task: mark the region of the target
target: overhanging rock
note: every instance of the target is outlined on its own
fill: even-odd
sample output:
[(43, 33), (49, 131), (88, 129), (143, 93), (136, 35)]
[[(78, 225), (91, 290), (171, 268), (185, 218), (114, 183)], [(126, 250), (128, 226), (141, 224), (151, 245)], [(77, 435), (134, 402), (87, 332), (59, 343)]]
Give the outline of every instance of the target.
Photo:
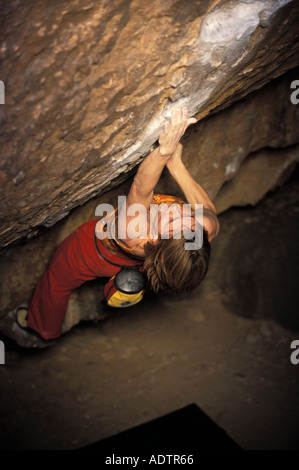
[(189, 113), (200, 119), (227, 106), (298, 64), (299, 44), (298, 33), (299, 4), (296, 0), (232, 1), (155, 1), (131, 0), (49, 2), (45, 0), (12, 0), (1, 5), (4, 20), (3, 37), (1, 53), (3, 59), (1, 76), (6, 88), (6, 104), (1, 106), (1, 156), (0, 179), (2, 187), (0, 245), (4, 247), (21, 238), (30, 235), (39, 225), (50, 226), (63, 217), (74, 207), (80, 205), (107, 187), (118, 175), (126, 173), (148, 153), (157, 139), (174, 103), (187, 106)]

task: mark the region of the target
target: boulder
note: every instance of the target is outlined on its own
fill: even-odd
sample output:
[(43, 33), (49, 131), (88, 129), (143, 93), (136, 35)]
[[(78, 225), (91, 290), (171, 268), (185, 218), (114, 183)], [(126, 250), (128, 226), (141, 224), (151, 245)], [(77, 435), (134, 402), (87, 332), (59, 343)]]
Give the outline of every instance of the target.
[[(221, 110), (259, 88), (298, 64), (299, 43), (298, 34), (299, 3), (295, 0), (212, 0), (166, 1), (122, 0), (50, 2), (46, 0), (12, 0), (0, 6), (3, 21), (1, 53), (2, 59), (1, 79), (5, 85), (5, 103), (0, 108), (2, 158), (0, 168), (0, 180), (2, 189), (1, 208), (0, 246), (5, 247), (24, 237), (33, 236), (39, 228), (50, 226), (66, 216), (70, 211), (100, 193), (109, 186), (119, 184), (117, 177), (126, 175), (153, 147), (174, 104), (186, 105), (190, 114), (201, 120), (209, 114)], [(226, 177), (233, 175), (240, 161), (240, 154), (228, 155), (224, 142), (221, 169)], [(215, 195), (219, 184), (210, 179), (211, 193)], [(199, 155), (201, 168), (209, 169)]]

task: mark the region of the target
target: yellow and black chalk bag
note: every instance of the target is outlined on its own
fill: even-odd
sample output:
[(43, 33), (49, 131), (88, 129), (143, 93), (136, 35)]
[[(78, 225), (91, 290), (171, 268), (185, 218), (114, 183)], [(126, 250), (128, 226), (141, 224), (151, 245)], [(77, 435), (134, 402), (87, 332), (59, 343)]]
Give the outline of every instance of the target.
[(112, 307), (123, 308), (131, 306), (136, 304), (142, 300), (145, 290), (146, 283), (144, 275), (139, 270), (134, 267), (123, 267), (116, 275), (111, 278), (105, 289), (105, 295), (108, 305)]

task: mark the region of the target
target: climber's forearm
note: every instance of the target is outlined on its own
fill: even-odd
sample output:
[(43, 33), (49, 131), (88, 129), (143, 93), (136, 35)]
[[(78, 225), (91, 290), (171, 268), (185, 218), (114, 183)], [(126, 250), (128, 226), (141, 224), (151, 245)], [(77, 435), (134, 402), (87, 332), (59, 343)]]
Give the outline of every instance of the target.
[(152, 195), (161, 175), (162, 171), (171, 155), (161, 155), (159, 151), (160, 147), (158, 147), (146, 157), (140, 165), (136, 174), (134, 181), (135, 189), (141, 197), (146, 197)]
[(194, 210), (194, 204), (203, 204), (203, 206), (209, 208), (216, 214), (216, 208), (208, 194), (193, 178), (183, 163), (180, 159), (179, 159), (170, 166), (168, 168), (171, 174), (176, 181), (179, 185), (183, 192), (188, 202)]

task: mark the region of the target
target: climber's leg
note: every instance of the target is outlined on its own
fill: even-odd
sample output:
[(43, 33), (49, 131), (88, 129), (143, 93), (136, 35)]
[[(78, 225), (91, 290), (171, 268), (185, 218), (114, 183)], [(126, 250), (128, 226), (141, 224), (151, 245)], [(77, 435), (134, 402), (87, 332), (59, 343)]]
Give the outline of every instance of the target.
[(65, 316), (69, 300), (72, 290), (77, 288), (86, 281), (94, 279), (99, 276), (104, 275), (98, 259), (95, 259), (94, 252), (94, 231), (96, 221), (90, 221), (80, 227), (73, 233), (65, 239), (55, 252), (48, 268), (38, 283), (35, 290), (28, 309), (28, 315), (27, 320), (28, 326), (37, 332), (45, 339), (53, 339), (59, 337), (61, 333), (61, 329)]
[(77, 272), (71, 264), (68, 255), (72, 244), (77, 242), (73, 233), (62, 243), (56, 251), (52, 259), (48, 268), (39, 281), (36, 287), (28, 309), (27, 323), (29, 327), (36, 331), (46, 340), (56, 338), (60, 335), (62, 325), (66, 311), (70, 295), (72, 290), (82, 284), (85, 281), (80, 279), (80, 276), (76, 277)]

